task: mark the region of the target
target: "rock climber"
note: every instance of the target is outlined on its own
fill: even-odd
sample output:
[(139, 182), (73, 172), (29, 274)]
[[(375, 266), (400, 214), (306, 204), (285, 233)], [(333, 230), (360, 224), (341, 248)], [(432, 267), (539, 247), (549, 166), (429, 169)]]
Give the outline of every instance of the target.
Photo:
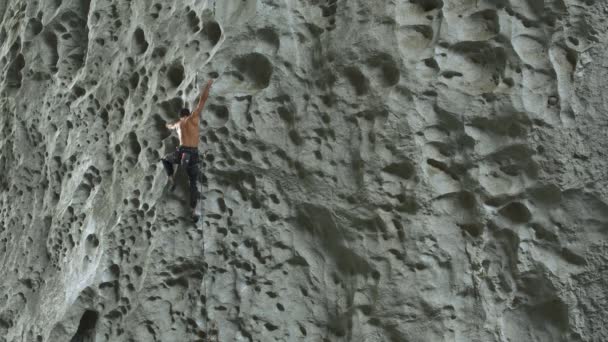
[(178, 134), (180, 143), (175, 152), (170, 153), (161, 159), (168, 176), (171, 190), (174, 190), (176, 184), (173, 164), (179, 164), (186, 169), (189, 181), (190, 205), (194, 221), (198, 219), (196, 208), (198, 197), (197, 181), (199, 172), (199, 155), (198, 151), (199, 133), (199, 118), (209, 94), (213, 80), (209, 80), (201, 93), (197, 107), (191, 112), (186, 108), (181, 109), (180, 118), (177, 122), (165, 125), (167, 128), (176, 130)]

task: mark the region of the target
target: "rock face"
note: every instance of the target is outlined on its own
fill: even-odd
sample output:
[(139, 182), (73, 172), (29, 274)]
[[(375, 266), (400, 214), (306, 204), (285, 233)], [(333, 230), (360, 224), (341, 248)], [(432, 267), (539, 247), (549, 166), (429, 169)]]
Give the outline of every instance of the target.
[[(608, 158), (608, 102), (604, 93), (608, 77), (606, 21), (608, 6), (605, 1), (553, 0), (396, 0), (228, 0), (218, 1), (0, 0), (0, 283), (0, 341), (113, 341), (608, 341)], [(194, 104), (203, 81), (218, 76), (201, 122), (200, 150), (204, 152), (202, 220), (194, 225), (188, 216), (186, 176), (180, 170), (178, 190), (171, 194), (159, 159), (179, 143), (164, 124), (176, 120), (180, 108)]]

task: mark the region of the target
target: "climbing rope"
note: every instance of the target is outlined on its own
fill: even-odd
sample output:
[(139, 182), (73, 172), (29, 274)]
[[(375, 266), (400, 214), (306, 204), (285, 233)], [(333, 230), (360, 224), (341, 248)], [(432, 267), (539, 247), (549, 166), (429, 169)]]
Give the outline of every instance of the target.
[[(204, 220), (203, 218), (205, 213), (203, 199), (203, 178), (205, 166), (205, 159), (206, 153), (199, 154), (199, 162), (201, 167), (197, 176), (199, 179), (197, 209), (200, 209), (199, 222), (199, 229), (201, 230), (202, 246), (203, 271), (202, 280), (204, 300), (205, 318), (204, 333), (205, 331), (205, 338), (207, 342), (219, 342), (219, 331), (216, 322), (212, 321), (211, 323), (211, 327), (209, 326), (208, 297), (206, 275), (209, 271), (209, 266), (206, 261), (205, 238)], [(198, 86), (198, 71), (195, 75), (195, 86)], [(211, 338), (215, 335), (215, 339)]]
[(206, 275), (209, 270), (209, 266), (206, 261), (205, 244), (204, 223), (203, 214), (204, 216), (202, 199), (203, 177), (200, 177), (204, 171), (204, 165), (203, 158), (200, 158), (201, 170), (198, 175), (200, 179), (198, 198), (199, 202), (199, 206), (201, 210), (199, 219), (200, 223), (199, 229), (201, 229), (202, 243), (202, 248), (203, 270), (202, 280), (204, 300), (205, 316), (205, 337), (209, 342), (209, 337), (208, 320), (209, 316), (208, 309), (208, 297), (206, 279)]
[[(201, 210), (199, 218), (200, 222), (201, 236), (203, 241), (202, 252), (203, 264), (206, 269), (203, 273), (203, 288), (205, 299), (205, 312), (207, 316), (205, 322), (205, 332), (207, 341), (212, 342), (210, 338), (208, 321), (209, 315), (207, 308), (207, 304), (208, 300), (207, 293), (206, 275), (209, 270), (209, 266), (206, 261), (204, 227), (204, 222), (203, 218), (204, 214), (204, 208), (203, 204), (197, 204)], [(209, 53), (208, 58), (203, 62), (202, 67), (206, 66), (212, 59), (219, 50), (226, 38), (226, 37), (222, 29), (222, 33), (219, 40)], [(217, 2), (216, 0), (207, 0), (203, 8), (207, 8), (210, 3), (212, 4), (212, 14), (215, 21)], [(219, 331), (216, 322), (211, 321), (211, 331), (215, 333), (215, 341), (219, 342)], [(202, 178), (201, 176), (199, 187), (199, 202), (202, 202), (202, 191), (203, 185)], [(195, 86), (198, 86), (198, 70), (195, 76)], [(203, 158), (200, 158), (201, 166), (202, 170)], [(199, 178), (203, 173), (204, 172), (199, 172)]]
[[(199, 179), (199, 183), (197, 208), (195, 210), (200, 208), (199, 225), (199, 229), (201, 230), (202, 244), (203, 273), (202, 277), (203, 293), (204, 297), (205, 319), (205, 324), (204, 328), (206, 341), (209, 341), (208, 319), (209, 315), (207, 309), (207, 302), (208, 302), (206, 281), (205, 276), (209, 269), (207, 262), (206, 264), (205, 241), (203, 213), (202, 188), (203, 179), (202, 175), (204, 171), (204, 160), (203, 156), (199, 153), (199, 162), (201, 167), (197, 176)], [(198, 89), (198, 70), (195, 75), (195, 89)]]

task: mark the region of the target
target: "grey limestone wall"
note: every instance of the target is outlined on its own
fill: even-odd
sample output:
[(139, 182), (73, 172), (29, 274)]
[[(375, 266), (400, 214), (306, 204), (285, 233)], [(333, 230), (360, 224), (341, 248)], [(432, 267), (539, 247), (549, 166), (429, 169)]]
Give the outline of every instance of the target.
[[(608, 130), (606, 2), (598, 0), (172, 0), (0, 0), (0, 342), (180, 341), (432, 341), (607, 341), (608, 221), (607, 135)], [(192, 224), (188, 213), (186, 176), (180, 171), (178, 189), (171, 194), (159, 159), (179, 142), (164, 125), (175, 120), (180, 107), (192, 107), (203, 82), (217, 76), (201, 125), (200, 149), (203, 154), (201, 222)]]

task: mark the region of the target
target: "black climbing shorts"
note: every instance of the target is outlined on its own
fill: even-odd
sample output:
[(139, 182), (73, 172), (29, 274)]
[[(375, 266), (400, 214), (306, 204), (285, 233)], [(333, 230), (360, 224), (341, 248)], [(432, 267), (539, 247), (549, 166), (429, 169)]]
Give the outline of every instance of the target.
[(199, 173), (199, 156), (198, 149), (196, 148), (182, 146), (178, 146), (175, 152), (170, 153), (162, 159), (163, 165), (169, 177), (173, 176), (174, 172), (173, 164), (178, 164), (183, 167), (187, 174), (189, 179), (190, 197), (190, 204), (192, 208), (196, 208), (196, 203), (199, 195), (197, 184)]

